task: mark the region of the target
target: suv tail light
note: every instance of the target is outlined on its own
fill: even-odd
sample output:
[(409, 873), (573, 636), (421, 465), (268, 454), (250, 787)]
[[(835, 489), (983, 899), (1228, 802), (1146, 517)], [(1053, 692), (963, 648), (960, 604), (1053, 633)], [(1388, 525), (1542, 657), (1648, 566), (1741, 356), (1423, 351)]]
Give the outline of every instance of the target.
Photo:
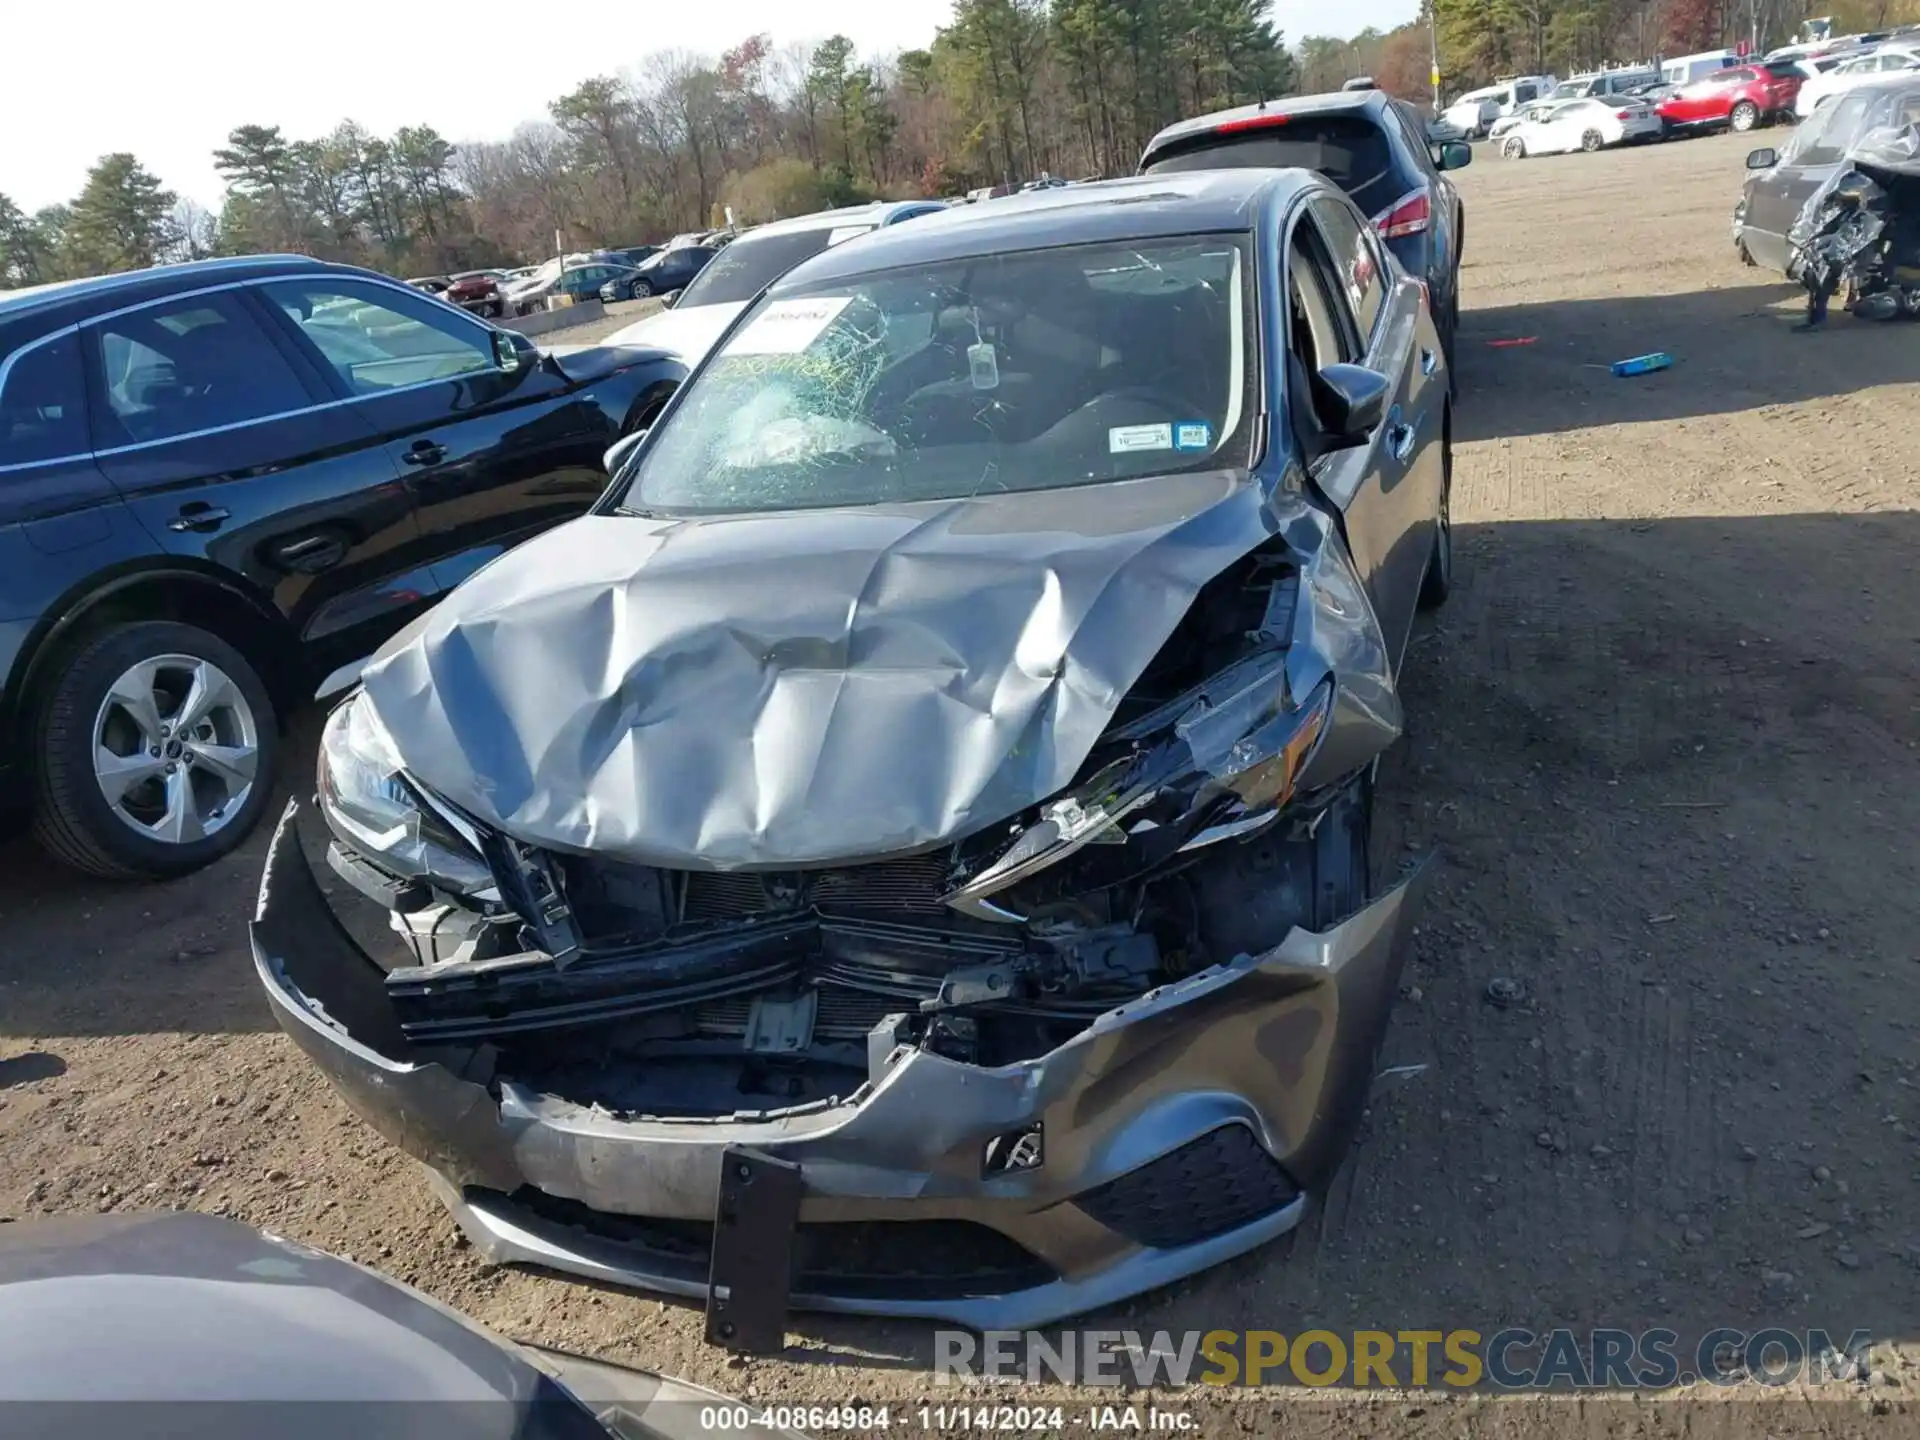
[(1431, 202), (1428, 190), (1423, 186), (1408, 193), (1371, 220), (1371, 225), (1383, 241), (1420, 233), (1428, 228), (1431, 218)]

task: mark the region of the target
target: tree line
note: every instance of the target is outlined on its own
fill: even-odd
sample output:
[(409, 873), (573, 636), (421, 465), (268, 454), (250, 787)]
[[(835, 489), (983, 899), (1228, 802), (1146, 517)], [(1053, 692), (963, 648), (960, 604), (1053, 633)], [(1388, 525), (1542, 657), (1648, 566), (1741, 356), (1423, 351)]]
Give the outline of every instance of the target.
[[(1419, 18), (1392, 31), (1366, 30), (1348, 40), (1312, 35), (1287, 48), (1265, 0), (961, 0), (926, 48), (864, 57), (846, 36), (777, 48), (757, 34), (714, 57), (674, 51), (651, 54), (626, 71), (588, 79), (502, 140), (453, 143), (425, 124), (380, 137), (347, 119), (323, 136), (289, 137), (277, 124), (241, 124), (213, 155), (226, 192), (216, 212), (174, 195), (129, 152), (103, 156), (74, 200), (29, 215), (0, 194), (0, 285), (13, 286), (221, 254), (294, 251), (410, 275), (535, 260), (555, 251), (637, 243), (719, 224), (728, 209), (742, 225), (868, 198), (950, 194), (1050, 174), (1070, 178), (1129, 173), (1153, 132), (1180, 117), (1289, 93), (1331, 90), (1358, 73), (1424, 104), (1436, 39), (1445, 99), (1505, 73), (1561, 73), (1751, 39), (1764, 47), (1792, 38), (1805, 0), (1422, 0)], [(1822, 0), (1843, 32), (1920, 18), (1920, 0)]]

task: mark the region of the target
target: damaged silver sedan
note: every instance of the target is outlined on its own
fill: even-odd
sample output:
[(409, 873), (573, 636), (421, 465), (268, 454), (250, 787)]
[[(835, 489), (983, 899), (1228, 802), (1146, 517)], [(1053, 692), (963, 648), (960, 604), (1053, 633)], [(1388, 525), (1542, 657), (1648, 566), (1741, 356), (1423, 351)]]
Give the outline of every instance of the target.
[(744, 314), (620, 469), (596, 513), (509, 553), (388, 645), (325, 727), (317, 788), (332, 870), (385, 910), (398, 942), (369, 955), (336, 919), (286, 817), (271, 851), (252, 937), (259, 972), (281, 1023), (373, 1126), (425, 1163), (466, 1234), (490, 1258), (706, 1299), (709, 1338), (741, 1348), (778, 1347), (789, 1308), (874, 1312), (1018, 1329), (1112, 1302), (1243, 1253), (1291, 1228), (1338, 1164), (1367, 1088), (1423, 881), (1372, 889), (1367, 858), (1373, 763), (1403, 727), (1395, 674), (1419, 605), (1444, 599), (1450, 575), (1448, 371), (1426, 302), (1340, 192), (1307, 172), (1231, 170), (1076, 186), (931, 218), (834, 249), (794, 270)]

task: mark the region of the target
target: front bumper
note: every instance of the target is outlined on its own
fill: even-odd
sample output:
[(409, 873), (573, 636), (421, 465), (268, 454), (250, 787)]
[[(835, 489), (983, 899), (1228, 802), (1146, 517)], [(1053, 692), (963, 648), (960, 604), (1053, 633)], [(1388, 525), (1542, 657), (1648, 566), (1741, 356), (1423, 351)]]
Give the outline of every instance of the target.
[[(1293, 930), (1278, 947), (1165, 985), (1104, 1015), (1061, 1047), (1030, 1062), (984, 1069), (917, 1049), (897, 1050), (851, 1098), (787, 1110), (707, 1119), (624, 1117), (534, 1091), (497, 1072), (492, 1048), (419, 1048), (401, 1036), (375, 966), (340, 926), (300, 852), (291, 805), (274, 838), (250, 935), (257, 970), (282, 1029), (326, 1072), (358, 1115), (427, 1166), (462, 1229), (485, 1256), (662, 1292), (705, 1297), (723, 1159), (743, 1149), (800, 1167), (803, 1188), (792, 1242), (793, 1308), (931, 1318), (987, 1329), (1029, 1329), (1163, 1285), (1253, 1249), (1298, 1224), (1311, 1191), (1332, 1177), (1360, 1112), (1427, 876), (1423, 869), (1327, 933)], [(988, 1145), (1039, 1126), (1043, 1160), (1034, 1168), (983, 1174)]]

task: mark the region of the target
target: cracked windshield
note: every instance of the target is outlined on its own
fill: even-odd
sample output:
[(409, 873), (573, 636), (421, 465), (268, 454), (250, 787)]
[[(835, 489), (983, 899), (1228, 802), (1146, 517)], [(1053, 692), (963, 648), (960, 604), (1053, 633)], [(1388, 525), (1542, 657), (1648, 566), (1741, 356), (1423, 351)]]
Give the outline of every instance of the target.
[(854, 505), (1088, 484), (1172, 471), (1245, 464), (1251, 404), (1248, 268), (1240, 240), (1205, 236), (1019, 252), (878, 273), (762, 300), (696, 381), (629, 474), (624, 508), (644, 512), (705, 513)]

